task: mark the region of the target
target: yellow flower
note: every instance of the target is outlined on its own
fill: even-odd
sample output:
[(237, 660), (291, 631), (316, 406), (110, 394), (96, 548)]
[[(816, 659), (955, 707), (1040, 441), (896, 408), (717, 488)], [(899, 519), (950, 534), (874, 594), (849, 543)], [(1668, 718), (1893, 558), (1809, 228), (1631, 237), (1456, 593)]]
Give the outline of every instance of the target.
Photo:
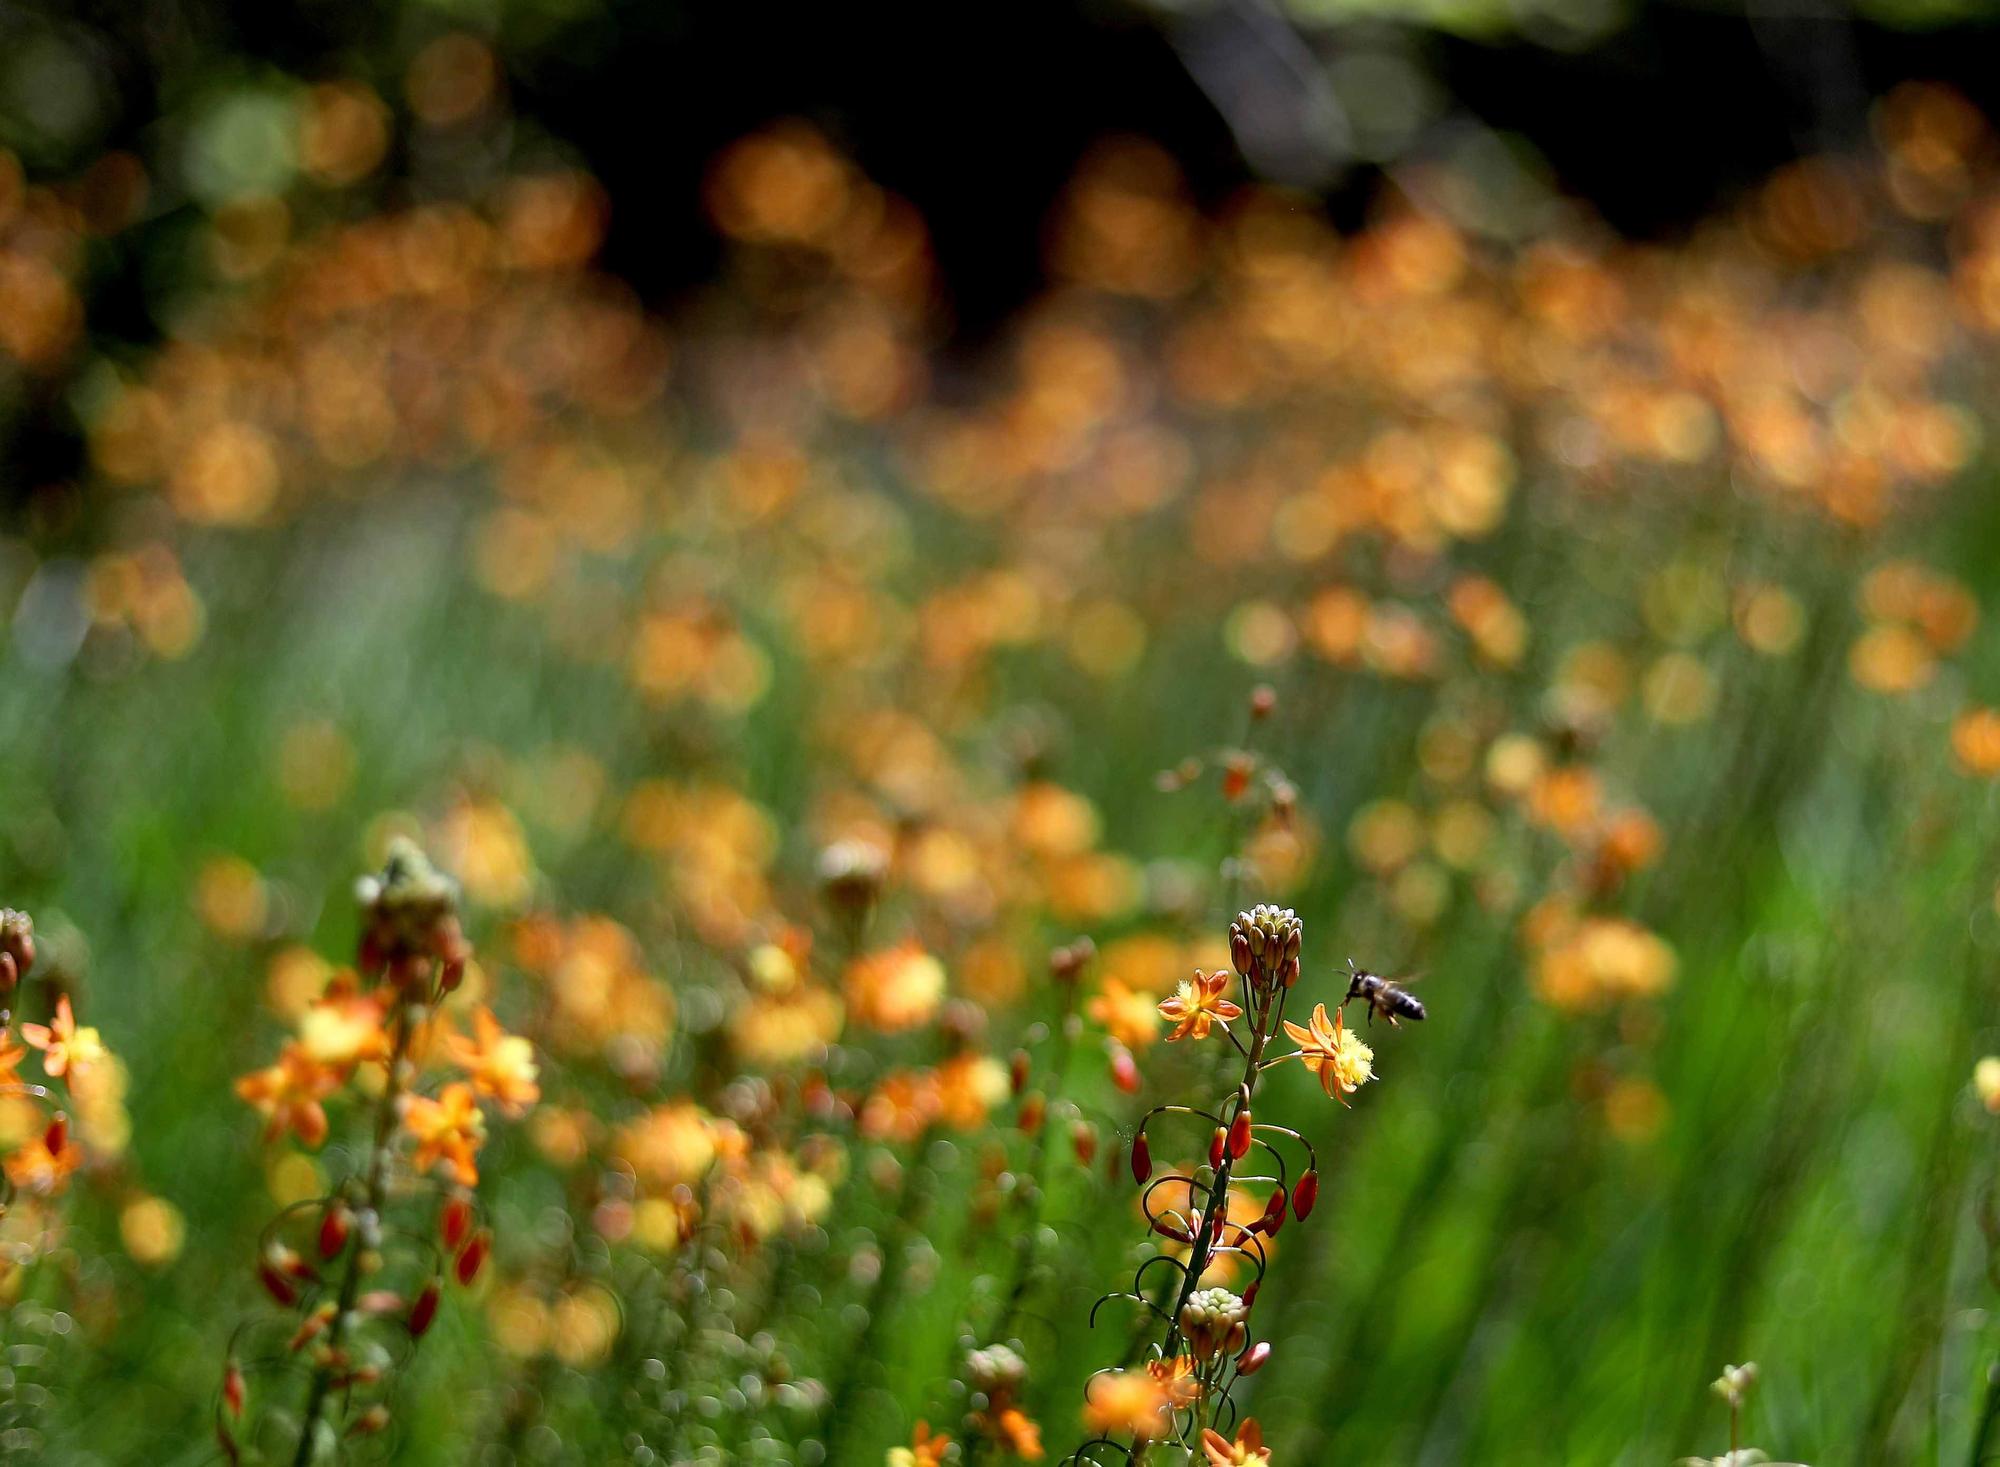
[(1206, 1038), (1215, 1022), (1220, 1022), (1226, 1028), (1229, 1021), (1242, 1016), (1242, 1007), (1222, 996), (1232, 975), (1225, 968), (1208, 975), (1197, 969), (1192, 979), (1180, 981), (1176, 994), (1158, 1004), (1159, 1013), (1176, 1026), (1166, 1035), (1169, 1042), (1191, 1036), (1196, 1039)]
[(2000, 1113), (2000, 1056), (1986, 1056), (1978, 1061), (1974, 1070), (1974, 1087), (1982, 1104), (1989, 1112)]
[(1373, 1078), (1372, 1049), (1344, 1026), (1344, 1017), (1337, 1011), (1330, 1022), (1325, 1004), (1317, 1004), (1314, 1010), (1309, 1029), (1286, 1021), (1283, 1026), (1290, 1038), (1301, 1046), (1298, 1056), (1309, 1070), (1317, 1075), (1326, 1094), (1347, 1103), (1345, 1097)]

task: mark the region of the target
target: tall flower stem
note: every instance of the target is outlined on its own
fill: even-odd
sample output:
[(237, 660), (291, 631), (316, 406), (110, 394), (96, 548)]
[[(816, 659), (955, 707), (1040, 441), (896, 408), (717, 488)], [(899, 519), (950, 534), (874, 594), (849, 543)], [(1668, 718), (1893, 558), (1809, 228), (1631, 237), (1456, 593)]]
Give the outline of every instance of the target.
[[(313, 1372), (302, 1414), (294, 1467), (310, 1467), (317, 1457), (322, 1416), (331, 1393), (349, 1322), (359, 1293), (364, 1255), (371, 1251), (371, 1236), (379, 1231), (381, 1210), (388, 1181), (391, 1139), (397, 1118), (412, 1030), (411, 1006), (406, 992), (398, 985), (392, 1046), (385, 1086), (375, 1108), (370, 1156), (364, 1179), (359, 1225), (347, 1249), (347, 1257), (323, 1352)], [(428, 996), (430, 982), (427, 978), (424, 990)]]

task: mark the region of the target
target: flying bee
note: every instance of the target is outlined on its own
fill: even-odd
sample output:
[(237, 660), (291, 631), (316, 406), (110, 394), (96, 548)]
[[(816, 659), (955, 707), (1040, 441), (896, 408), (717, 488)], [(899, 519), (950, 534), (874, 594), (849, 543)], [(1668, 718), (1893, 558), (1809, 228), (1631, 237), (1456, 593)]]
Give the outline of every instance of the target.
[(1350, 984), (1341, 1006), (1358, 999), (1367, 1006), (1371, 1027), (1373, 1017), (1379, 1012), (1392, 1026), (1398, 1026), (1402, 1018), (1420, 1022), (1426, 1018), (1426, 1006), (1407, 991), (1406, 985), (1417, 979), (1392, 980), (1358, 967), (1349, 959)]

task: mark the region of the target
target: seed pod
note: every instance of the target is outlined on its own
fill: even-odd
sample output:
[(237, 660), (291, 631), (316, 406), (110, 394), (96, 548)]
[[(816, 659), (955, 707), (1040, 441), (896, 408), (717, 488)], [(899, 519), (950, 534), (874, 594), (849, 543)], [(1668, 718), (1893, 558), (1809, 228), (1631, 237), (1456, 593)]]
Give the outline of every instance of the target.
[(470, 1202), (462, 1196), (454, 1195), (445, 1202), (440, 1221), (440, 1236), (446, 1250), (456, 1252), (469, 1232), (473, 1218), (473, 1211)]
[(1219, 1125), (1214, 1130), (1209, 1147), (1208, 1160), (1211, 1168), (1219, 1168), (1222, 1162), (1224, 1151), (1228, 1138), (1228, 1131)]
[(1079, 1120), (1073, 1124), (1071, 1132), (1072, 1147), (1079, 1162), (1086, 1167), (1092, 1164), (1097, 1153), (1099, 1140), (1096, 1128), (1088, 1122)]
[(1110, 1058), (1110, 1072), (1115, 1085), (1126, 1094), (1136, 1093), (1140, 1084), (1140, 1075), (1136, 1061), (1129, 1050), (1119, 1045), (1113, 1051)]
[(491, 1247), (491, 1232), (481, 1228), (469, 1240), (455, 1261), (454, 1274), (460, 1286), (470, 1286), (477, 1276)]
[(1319, 1183), (1316, 1170), (1309, 1169), (1302, 1175), (1293, 1192), (1292, 1205), (1294, 1214), (1300, 1222), (1306, 1221), (1316, 1203)]
[(1230, 1128), (1228, 1142), (1230, 1155), (1239, 1160), (1247, 1154), (1252, 1140), (1252, 1114), (1248, 1106), (1240, 1107)]
[(1149, 1179), (1152, 1173), (1153, 1165), (1149, 1142), (1144, 1131), (1140, 1130), (1135, 1136), (1132, 1144), (1130, 1160), (1132, 1173), (1136, 1182), (1143, 1186)]
[(325, 1210), (318, 1235), (318, 1247), (322, 1259), (331, 1259), (343, 1250), (351, 1230), (348, 1210), (336, 1201)]
[(1259, 1341), (1253, 1344), (1238, 1357), (1236, 1364), (1238, 1376), (1246, 1376), (1254, 1374), (1268, 1362), (1272, 1352), (1270, 1341)]
[(441, 1292), (438, 1280), (434, 1277), (428, 1281), (412, 1305), (406, 1323), (412, 1338), (419, 1338), (426, 1332), (435, 1318), (440, 1302)]

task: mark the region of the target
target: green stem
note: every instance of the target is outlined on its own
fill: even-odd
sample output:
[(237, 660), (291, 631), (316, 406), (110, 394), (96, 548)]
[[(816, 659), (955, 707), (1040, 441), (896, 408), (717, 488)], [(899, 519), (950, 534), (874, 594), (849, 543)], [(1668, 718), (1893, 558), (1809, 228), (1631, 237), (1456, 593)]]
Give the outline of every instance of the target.
[[(304, 1407), (293, 1467), (310, 1467), (317, 1455), (318, 1427), (333, 1385), (333, 1367), (339, 1362), (349, 1320), (359, 1293), (363, 1255), (371, 1251), (365, 1236), (358, 1235), (349, 1241), (348, 1255), (321, 1359), (314, 1369)], [(384, 1091), (377, 1103), (370, 1156), (363, 1191), (364, 1229), (378, 1226), (387, 1181), (389, 1146), (403, 1084), (403, 1072), (412, 1030), (407, 998), (399, 989), (395, 1017), (395, 1032)]]

